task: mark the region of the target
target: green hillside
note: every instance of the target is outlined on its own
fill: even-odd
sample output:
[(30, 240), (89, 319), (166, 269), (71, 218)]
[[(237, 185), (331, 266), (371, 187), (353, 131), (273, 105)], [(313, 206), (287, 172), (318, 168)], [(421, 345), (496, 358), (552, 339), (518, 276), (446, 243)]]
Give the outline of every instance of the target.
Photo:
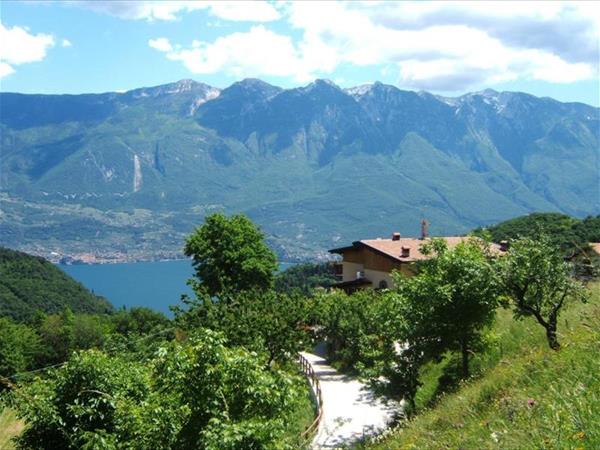
[(437, 386), (437, 379), (443, 368), (439, 365), (429, 365), (423, 374), (424, 384), (417, 395), (418, 414), (403, 427), (390, 431), (373, 442), (360, 445), (360, 448), (376, 450), (461, 448), (468, 449), (576, 449), (600, 449), (600, 358), (600, 284), (590, 285), (592, 296), (590, 302), (571, 307), (561, 319), (563, 348), (558, 352), (549, 349), (542, 329), (530, 318), (516, 322), (508, 310), (500, 311), (491, 335), (493, 344), (487, 352), (474, 358), (474, 364), (479, 367), (480, 376), (462, 385), (454, 392), (435, 400), (433, 396)]
[(42, 258), (5, 248), (0, 247), (0, 317), (9, 317), (19, 321), (30, 319), (38, 310), (49, 314), (61, 312), (68, 306), (75, 313), (107, 313), (113, 310), (112, 305), (105, 299), (95, 295), (51, 263)]
[[(534, 213), (514, 218), (486, 228), (490, 232), (493, 242), (514, 239), (520, 236), (527, 237), (535, 237), (541, 232), (551, 236), (554, 243), (562, 248), (565, 252), (573, 254), (583, 249), (591, 242), (600, 242), (600, 216), (588, 216), (584, 220), (558, 213)], [(476, 234), (483, 230), (475, 230)]]

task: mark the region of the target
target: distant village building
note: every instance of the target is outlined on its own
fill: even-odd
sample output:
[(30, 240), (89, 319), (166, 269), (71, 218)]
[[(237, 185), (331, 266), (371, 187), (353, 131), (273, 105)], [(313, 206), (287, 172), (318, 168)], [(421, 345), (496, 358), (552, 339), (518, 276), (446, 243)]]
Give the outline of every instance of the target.
[[(420, 249), (423, 244), (431, 240), (428, 236), (428, 222), (423, 220), (421, 238), (404, 238), (396, 231), (389, 240), (381, 238), (355, 241), (349, 246), (329, 250), (330, 253), (342, 255), (341, 270), (337, 271), (340, 282), (333, 286), (350, 293), (360, 289), (385, 289), (394, 287), (394, 282), (390, 274), (395, 270), (410, 276), (415, 273), (415, 262), (427, 259), (429, 256), (422, 253)], [(441, 237), (447, 244), (451, 248), (464, 241), (472, 238), (468, 237)], [(492, 243), (492, 249), (500, 254), (508, 249), (508, 242), (503, 242), (499, 245)]]

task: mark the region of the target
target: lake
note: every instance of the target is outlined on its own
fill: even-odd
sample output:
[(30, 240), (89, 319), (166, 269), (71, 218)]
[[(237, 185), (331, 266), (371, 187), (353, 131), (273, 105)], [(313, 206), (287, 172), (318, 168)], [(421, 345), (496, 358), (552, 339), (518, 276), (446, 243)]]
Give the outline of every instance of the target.
[[(164, 313), (172, 317), (169, 307), (171, 305), (180, 304), (180, 299), (182, 294), (192, 295), (191, 289), (185, 283), (194, 273), (190, 260), (178, 260), (176, 261), (139, 262), (133, 263), (74, 265), (58, 265), (61, 269), (98, 295), (105, 296), (117, 309), (124, 305), (128, 308), (136, 306), (144, 306)], [(280, 263), (280, 271), (294, 264), (286, 263)]]

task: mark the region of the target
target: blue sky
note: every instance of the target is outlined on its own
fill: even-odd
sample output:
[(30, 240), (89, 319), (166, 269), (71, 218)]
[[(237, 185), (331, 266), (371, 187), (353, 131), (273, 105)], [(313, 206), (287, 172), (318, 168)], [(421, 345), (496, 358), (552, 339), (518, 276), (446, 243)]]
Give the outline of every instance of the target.
[(283, 87), (303, 86), (316, 78), (329, 78), (344, 88), (379, 81), (412, 90), (425, 90), (445, 95), (455, 95), (487, 88), (527, 92), (564, 101), (579, 101), (598, 106), (600, 102), (599, 84), (600, 4), (596, 2), (323, 2), (169, 2), (71, 1), (17, 2), (3, 1), (0, 5), (0, 87), (2, 91), (36, 93), (74, 93), (115, 91), (162, 84), (186, 78), (192, 78), (221, 88), (246, 77), (256, 77)]

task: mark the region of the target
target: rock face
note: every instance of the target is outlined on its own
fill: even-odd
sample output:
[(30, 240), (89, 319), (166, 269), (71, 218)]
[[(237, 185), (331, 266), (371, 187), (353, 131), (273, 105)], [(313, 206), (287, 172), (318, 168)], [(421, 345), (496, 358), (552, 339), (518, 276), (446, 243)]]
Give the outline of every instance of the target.
[(283, 89), (249, 78), (222, 90), (190, 80), (120, 93), (74, 95), (48, 95), (0, 94), (1, 159), (0, 164), (0, 194), (3, 205), (0, 243), (25, 249), (53, 246), (62, 251), (88, 251), (82, 241), (98, 251), (135, 249), (138, 255), (179, 251), (183, 237), (212, 210), (241, 211), (260, 223), (278, 251), (287, 257), (307, 256), (343, 241), (387, 235), (394, 229), (406, 235), (417, 234), (421, 217), (429, 218), (432, 233), (455, 233), (533, 211), (558, 211), (578, 216), (600, 213), (599, 170), (599, 109), (579, 103), (565, 103), (521, 93), (486, 91), (449, 98), (407, 91), (379, 83), (343, 90), (328, 80), (318, 80), (302, 88)]

